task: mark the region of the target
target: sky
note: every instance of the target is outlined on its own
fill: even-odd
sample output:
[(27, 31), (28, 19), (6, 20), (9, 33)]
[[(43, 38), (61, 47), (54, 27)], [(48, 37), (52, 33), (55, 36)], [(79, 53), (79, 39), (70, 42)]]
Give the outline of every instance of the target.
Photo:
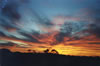
[(100, 1), (98, 0), (0, 0), (0, 49), (1, 49), (5, 48), (10, 50), (13, 52), (17, 52), (15, 51), (22, 52), (27, 52), (28, 49), (34, 50), (38, 52), (44, 52), (42, 51), (48, 48), (55, 49), (61, 54), (67, 55), (86, 56), (100, 56), (100, 16)]

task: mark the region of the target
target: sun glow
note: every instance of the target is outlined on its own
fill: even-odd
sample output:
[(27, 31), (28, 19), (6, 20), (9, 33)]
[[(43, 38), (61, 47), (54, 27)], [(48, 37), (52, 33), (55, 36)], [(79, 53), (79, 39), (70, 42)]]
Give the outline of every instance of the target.
[(54, 49), (59, 52), (59, 54), (67, 55), (82, 56), (100, 56), (100, 44), (97, 43), (100, 43), (100, 39), (93, 35), (92, 36), (84, 37), (79, 40), (75, 40), (74, 38), (64, 37), (63, 41), (62, 42), (58, 42), (55, 38), (55, 35), (58, 34), (57, 32), (55, 33), (50, 35), (46, 34), (48, 35), (44, 34), (39, 36), (41, 38), (36, 38), (36, 37), (32, 35), (33, 37), (37, 39), (37, 40), (41, 42), (41, 43), (30, 42), (28, 41), (20, 40), (12, 38), (4, 37), (0, 37), (0, 40), (7, 41), (11, 42), (16, 43), (15, 45), (10, 47), (8, 46), (4, 47), (0, 47), (1, 48), (5, 48), (9, 49), (13, 52), (21, 52), (28, 53), (28, 49), (33, 50), (34, 50), (38, 53), (44, 53), (44, 49), (45, 50), (49, 48), (50, 49)]

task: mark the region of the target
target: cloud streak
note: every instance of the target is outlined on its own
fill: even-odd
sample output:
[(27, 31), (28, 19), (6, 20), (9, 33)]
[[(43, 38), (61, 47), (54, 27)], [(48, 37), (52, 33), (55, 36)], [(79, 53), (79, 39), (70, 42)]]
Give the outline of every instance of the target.
[[(100, 12), (100, 8), (97, 8), (97, 0), (93, 1), (91, 1), (93, 3), (90, 3), (90, 1), (79, 1), (78, 0), (74, 2), (73, 0), (65, 2), (67, 1), (64, 0), (60, 1), (56, 1), (54, 2), (51, 0), (50, 3), (44, 5), (49, 5), (46, 7), (47, 6), (42, 6), (44, 2), (34, 0), (0, 0), (0, 43), (1, 47), (0, 48), (7, 48), (11, 50), (11, 51), (15, 51), (24, 52), (24, 48), (26, 53), (27, 48), (28, 49), (33, 49), (42, 52), (46, 49), (48, 48), (52, 48), (57, 49), (60, 53), (61, 54), (66, 54), (64, 55), (70, 54), (68, 55), (73, 55), (72, 50), (76, 49), (75, 50), (74, 55), (82, 55), (79, 53), (83, 52), (82, 56), (95, 56), (100, 56), (100, 54), (98, 52), (100, 51), (100, 26), (99, 20), (100, 22), (100, 15), (99, 17)], [(83, 3), (79, 5), (79, 2), (81, 2)], [(48, 8), (48, 6), (51, 6), (52, 4), (52, 7)], [(66, 3), (70, 3), (71, 4), (66, 4)], [(87, 49), (88, 51), (84, 50)], [(93, 8), (90, 7), (94, 6), (93, 7)], [(95, 53), (97, 53), (97, 54), (95, 55)], [(60, 3), (62, 2), (63, 4)], [(69, 6), (71, 7), (68, 7)]]

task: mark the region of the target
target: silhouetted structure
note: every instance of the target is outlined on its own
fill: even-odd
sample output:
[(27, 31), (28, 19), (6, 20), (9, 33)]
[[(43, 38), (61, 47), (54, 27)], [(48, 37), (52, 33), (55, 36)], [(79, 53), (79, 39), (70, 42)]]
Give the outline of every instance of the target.
[[(69, 56), (54, 54), (46, 54), (40, 53), (36, 54), (32, 53), (18, 53), (12, 52), (8, 50), (4, 49), (1, 49), (0, 52), (1, 52), (0, 57), (0, 62), (1, 66), (100, 66), (100, 57), (88, 57), (82, 56), (84, 57), (80, 56)], [(51, 51), (56, 51), (52, 49)]]
[(59, 54), (58, 51), (57, 52), (54, 48), (53, 50), (52, 48), (51, 53), (55, 54)]
[(45, 49), (47, 50), (44, 50), (44, 53), (49, 53), (49, 49)]
[(29, 52), (31, 52), (30, 48), (28, 51)]
[(36, 53), (36, 51), (34, 50), (32, 50), (32, 53)]
[(44, 50), (44, 53), (48, 53), (59, 54), (58, 51), (54, 50), (56, 49), (49, 50), (51, 49), (48, 49)]

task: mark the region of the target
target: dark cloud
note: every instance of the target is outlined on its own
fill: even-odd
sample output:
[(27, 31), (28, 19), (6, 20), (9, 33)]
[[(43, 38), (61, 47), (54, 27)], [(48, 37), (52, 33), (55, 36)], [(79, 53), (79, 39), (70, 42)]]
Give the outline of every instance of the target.
[[(51, 27), (53, 27), (54, 26), (54, 29), (55, 29), (56, 25), (53, 24), (53, 23), (50, 23), (53, 22), (44, 13), (42, 17), (40, 14), (38, 14), (38, 12), (34, 9), (34, 6), (33, 9), (29, 8), (30, 6), (25, 7), (26, 5), (22, 5), (27, 3), (30, 3), (30, 0), (9, 0), (7, 3), (5, 3), (5, 6), (2, 8), (2, 12), (1, 12), (2, 16), (0, 16), (0, 27), (2, 27), (3, 29), (6, 29), (4, 31), (8, 31), (10, 33), (10, 32), (13, 32), (17, 30), (17, 34), (21, 34), (21, 36), (27, 37), (28, 39), (27, 39), (26, 38), (24, 39), (24, 38), (17, 38), (15, 37), (15, 35), (11, 35), (9, 37), (16, 38), (16, 39), (21, 39), (21, 40), (30, 41), (30, 42), (42, 43), (38, 41), (36, 38), (32, 37), (33, 34), (34, 36), (39, 38), (38, 35), (40, 35), (39, 31), (36, 32), (36, 31), (31, 31), (35, 29), (37, 30), (42, 30), (40, 26), (42, 26), (43, 28), (47, 28), (50, 27), (51, 30)], [(80, 37), (82, 34), (84, 34), (84, 36), (86, 36), (85, 33), (82, 32), (83, 31), (83, 28), (84, 26), (82, 26), (82, 25), (85, 25), (85, 24), (82, 24), (82, 25), (81, 24), (79, 24), (81, 20), (77, 20), (77, 19), (73, 18), (73, 16), (70, 15), (69, 17), (70, 19), (67, 18), (68, 16), (65, 17), (68, 19), (68, 21), (62, 25), (60, 30), (59, 33), (54, 36), (54, 39), (56, 39), (56, 41), (55, 42), (51, 42), (51, 46), (53, 44), (53, 45), (56, 45), (57, 44), (57, 42), (62, 42), (64, 40), (64, 37), (68, 37), (71, 38), (73, 36), (72, 33), (74, 33), (74, 32), (81, 32), (81, 34), (78, 34), (79, 35), (74, 37), (74, 40), (80, 40)], [(87, 31), (91, 31), (91, 34), (95, 34), (97, 37), (100, 37), (100, 27), (99, 26), (100, 26), (100, 17), (99, 14), (100, 14), (100, 9), (97, 8), (92, 8), (89, 10), (89, 13), (88, 16), (91, 16), (89, 18), (93, 19), (93, 24), (89, 25), (89, 28), (87, 29)], [(6, 36), (6, 35), (9, 35), (7, 33), (3, 33), (2, 31), (0, 32), (0, 36)], [(16, 25), (16, 22), (19, 22), (17, 24), (21, 25), (21, 27), (19, 28), (19, 26), (18, 25)], [(79, 22), (79, 23), (76, 24), (76, 23), (74, 23), (74, 21), (76, 22), (76, 21)], [(21, 19), (22, 20), (22, 24), (21, 23), (19, 23)], [(20, 7), (22, 7), (23, 11), (21, 12), (21, 8)], [(24, 8), (25, 8), (25, 13), (21, 13), (24, 12)], [(58, 23), (57, 27), (59, 26), (58, 20), (57, 23)], [(37, 26), (34, 25), (31, 25), (31, 24), (36, 24)], [(29, 34), (27, 31), (30, 30)], [(36, 22), (33, 20), (36, 19)], [(27, 18), (25, 19), (24, 16)], [(26, 31), (23, 30), (24, 28)], [(32, 13), (29, 13), (29, 12), (32, 12)], [(79, 30), (81, 29), (82, 31)], [(41, 36), (42, 38), (44, 37)], [(24, 20), (26, 20), (25, 22)], [(71, 22), (72, 20), (73, 22)], [(27, 24), (29, 25), (27, 26)], [(79, 24), (78, 26), (77, 24)], [(28, 27), (30, 27), (29, 29)], [(39, 26), (40, 28), (38, 28)], [(62, 27), (64, 27), (63, 29)], [(50, 15), (50, 14), (47, 14)], [(20, 28), (23, 28), (23, 29)], [(59, 29), (59, 28), (56, 28)], [(27, 7), (29, 7), (27, 8)], [(28, 15), (28, 14), (30, 14)], [(33, 19), (33, 18), (35, 18)], [(84, 20), (84, 21), (86, 21)], [(68, 22), (68, 21), (70, 21)], [(88, 22), (87, 23), (88, 24)], [(25, 24), (23, 25), (23, 24)], [(49, 31), (49, 29), (48, 30)], [(42, 39), (40, 38), (40, 39)], [(20, 8), (20, 9), (19, 8)], [(25, 14), (25, 15), (24, 15)], [(23, 15), (24, 15), (24, 16)], [(63, 16), (63, 15), (62, 16)], [(22, 19), (23, 18), (23, 19)], [(59, 18), (58, 18), (59, 19)], [(55, 21), (54, 21), (55, 22)], [(27, 23), (26, 23), (27, 22)], [(34, 22), (34, 23), (33, 23)], [(38, 25), (37, 25), (38, 24)], [(27, 26), (27, 27), (26, 26)], [(35, 27), (34, 26), (35, 26)], [(80, 26), (81, 26), (81, 27)], [(86, 27), (86, 26), (85, 26)], [(21, 30), (20, 29), (21, 29)], [(53, 30), (53, 29), (52, 29)], [(90, 32), (89, 33), (90, 33)], [(5, 35), (6, 34), (6, 35)], [(45, 43), (45, 42), (44, 43)]]
[[(28, 38), (30, 38), (25, 41), (37, 42), (39, 43), (39, 41), (33, 37), (32, 38), (32, 34), (24, 33), (25, 32), (20, 32), (20, 34), (27, 37)], [(38, 32), (37, 34), (39, 35)], [(24, 38), (23, 40), (25, 40)], [(33, 32), (33, 34), (34, 34), (34, 33)]]
[(18, 12), (18, 7), (19, 7), (18, 3), (13, 2), (11, 3), (8, 2), (4, 8), (2, 8), (2, 15), (9, 19), (10, 21), (11, 19), (13, 23), (15, 20), (19, 20), (21, 17), (19, 13)]
[(49, 47), (39, 46), (39, 48), (47, 48)]
[(96, 35), (96, 36), (100, 38), (100, 27), (98, 26), (96, 25), (98, 24), (91, 24), (91, 28), (90, 29), (91, 33)]
[(21, 48), (28, 48), (28, 47), (16, 45), (16, 47)]
[(0, 36), (7, 36), (2, 32), (0, 31)]
[(93, 24), (90, 24), (90, 29), (91, 33), (95, 34), (97, 37), (100, 37), (100, 8), (91, 8), (90, 11), (90, 16), (93, 18), (94, 22)]
[(90, 44), (100, 44), (100, 42), (96, 42), (94, 43), (87, 43)]
[(9, 42), (7, 43), (0, 43), (0, 47), (3, 47), (10, 46), (8, 47), (13, 46), (16, 44)]

